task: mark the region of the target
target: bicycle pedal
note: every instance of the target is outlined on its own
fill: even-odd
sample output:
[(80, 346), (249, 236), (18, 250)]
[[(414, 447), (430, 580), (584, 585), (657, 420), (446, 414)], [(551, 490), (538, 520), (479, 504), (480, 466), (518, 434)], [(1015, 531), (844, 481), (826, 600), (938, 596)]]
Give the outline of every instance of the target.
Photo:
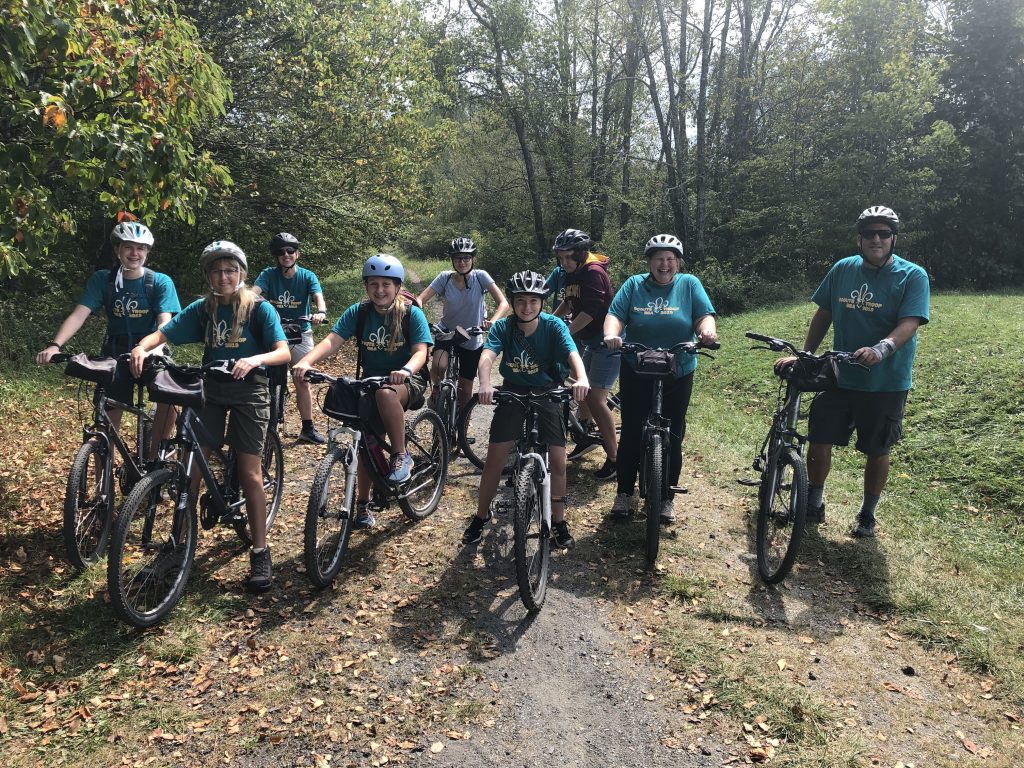
[(737, 482), (742, 485), (750, 487), (756, 487), (760, 486), (760, 479), (742, 478), (737, 478)]
[(669, 489), (673, 494), (688, 494), (688, 487), (684, 486), (670, 486)]

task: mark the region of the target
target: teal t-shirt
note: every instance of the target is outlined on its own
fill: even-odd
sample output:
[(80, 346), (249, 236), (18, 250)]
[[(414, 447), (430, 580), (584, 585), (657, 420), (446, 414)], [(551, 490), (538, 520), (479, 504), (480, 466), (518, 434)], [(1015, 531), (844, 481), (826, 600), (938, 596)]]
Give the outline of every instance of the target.
[[(145, 289), (145, 277), (123, 281), (121, 288), (113, 290), (111, 307), (104, 307), (104, 301), (107, 287), (110, 282), (111, 269), (96, 271), (89, 279), (77, 303), (87, 307), (95, 314), (103, 309), (108, 321), (107, 340), (124, 335), (130, 336), (132, 340), (137, 340), (157, 329), (156, 317), (159, 313), (167, 312), (173, 315), (182, 310), (172, 278), (162, 273), (153, 271), (153, 299), (151, 304)], [(118, 349), (114, 353), (130, 351)]]
[(491, 326), (484, 348), (501, 355), (499, 370), (505, 383), (529, 387), (540, 387), (551, 386), (558, 383), (549, 373), (553, 365), (568, 366), (569, 354), (578, 351), (565, 323), (552, 315), (541, 312), (536, 330), (525, 340), (516, 330), (514, 317), (502, 318)]
[[(310, 303), (313, 296), (323, 292), (317, 277), (312, 271), (299, 267), (291, 278), (285, 278), (278, 267), (270, 267), (262, 271), (253, 284), (261, 290), (263, 297), (275, 307), (283, 320), (293, 320), (298, 317), (310, 314)], [(310, 331), (312, 327), (307, 320), (303, 325), (303, 331)]]
[[(624, 340), (650, 347), (668, 348), (677, 343), (696, 340), (696, 325), (705, 316), (716, 314), (708, 296), (699, 279), (690, 274), (676, 274), (671, 284), (663, 286), (656, 284), (647, 273), (632, 276), (621, 286), (613, 299), (608, 312), (624, 324)], [(681, 377), (693, 372), (697, 366), (697, 355), (681, 354), (676, 356), (676, 374)]]
[(234, 325), (233, 305), (217, 305), (216, 316), (212, 322), (204, 308), (204, 299), (199, 299), (190, 304), (161, 330), (170, 342), (176, 345), (205, 342), (203, 362), (244, 358), (271, 351), (277, 342), (286, 340), (277, 312), (267, 301), (256, 301), (247, 322), (243, 324), (239, 342), (231, 341), (231, 333)]
[(567, 274), (561, 266), (556, 266), (546, 278), (546, 283), (552, 299), (552, 310), (556, 309), (562, 303), (565, 293)]
[[(369, 307), (362, 334), (363, 339), (357, 340), (360, 346), (364, 376), (385, 376), (407, 364), (412, 354), (412, 345), (417, 343), (432, 344), (432, 339), (427, 321), (422, 309), (412, 305), (409, 320), (409, 340), (401, 340), (393, 353), (387, 351), (391, 341), (391, 329), (386, 326), (386, 315), (379, 314), (373, 307)], [(332, 332), (344, 339), (350, 339), (355, 335), (357, 316), (361, 302), (348, 307), (332, 328)]]
[[(923, 325), (929, 321), (929, 281), (924, 269), (894, 254), (890, 263), (878, 269), (868, 266), (860, 255), (849, 256), (833, 265), (811, 299), (821, 308), (831, 312), (834, 332), (834, 349), (849, 352), (876, 344), (891, 333), (901, 318), (920, 317)], [(912, 388), (912, 367), (916, 351), (916, 335), (891, 356), (866, 370), (846, 365), (839, 365), (839, 383), (842, 388), (878, 392), (903, 391)]]

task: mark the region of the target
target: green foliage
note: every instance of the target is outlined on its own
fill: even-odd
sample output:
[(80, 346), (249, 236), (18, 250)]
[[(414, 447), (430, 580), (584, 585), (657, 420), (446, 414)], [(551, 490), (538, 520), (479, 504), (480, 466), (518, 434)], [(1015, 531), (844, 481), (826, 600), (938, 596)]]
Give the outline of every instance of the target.
[(194, 144), (193, 131), (199, 121), (223, 113), (230, 91), (220, 70), (200, 46), (194, 25), (178, 16), (174, 3), (145, 0), (93, 1), (45, 0), (29, 3), (5, 2), (0, 47), (0, 210), (5, 211), (0, 228), (0, 277), (16, 274), (44, 256), (64, 234), (76, 231), (78, 212), (68, 207), (83, 196), (111, 216), (126, 209), (149, 221), (162, 211), (190, 224), (211, 189), (224, 189), (231, 183), (227, 170)]

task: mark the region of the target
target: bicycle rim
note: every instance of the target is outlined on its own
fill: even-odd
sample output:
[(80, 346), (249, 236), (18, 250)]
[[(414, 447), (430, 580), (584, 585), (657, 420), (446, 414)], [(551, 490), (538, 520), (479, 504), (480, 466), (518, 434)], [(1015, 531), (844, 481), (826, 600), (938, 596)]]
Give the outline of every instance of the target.
[(113, 519), (114, 495), (114, 482), (105, 488), (105, 472), (109, 454), (97, 442), (89, 441), (82, 445), (73, 463), (67, 482), (63, 518), (63, 537), (68, 559), (75, 568), (84, 569), (99, 560), (105, 552)]
[(353, 514), (354, 488), (348, 487), (345, 460), (348, 454), (348, 448), (336, 448), (321, 461), (314, 478), (307, 507), (304, 528), (304, 560), (308, 578), (316, 587), (323, 588), (331, 583), (340, 569), (348, 545)]
[(660, 519), (663, 495), (665, 467), (662, 440), (662, 434), (652, 434), (646, 450), (645, 465), (646, 480), (645, 484), (646, 490), (645, 508), (646, 520), (646, 530), (645, 553), (648, 564), (652, 565), (656, 562), (660, 540)]
[(513, 522), (514, 532), (514, 555), (516, 574), (520, 595), (525, 607), (532, 612), (539, 611), (546, 597), (546, 586), (550, 557), (550, 536), (543, 519), (539, 470), (535, 459), (527, 459), (522, 464), (515, 475), (514, 492), (515, 513)]
[(762, 481), (757, 522), (757, 559), (760, 577), (767, 583), (778, 583), (788, 574), (798, 553), (805, 526), (807, 491), (807, 474), (803, 459), (795, 450), (787, 446), (781, 446), (769, 453)]
[(163, 469), (147, 475), (136, 485), (126, 500), (119, 515), (108, 561), (107, 582), (111, 603), (118, 617), (135, 627), (148, 627), (157, 624), (172, 610), (183, 594), (194, 558), (197, 535), (196, 515), (186, 512), (177, 515), (175, 507), (180, 494), (184, 493), (186, 480), (173, 470)]
[(413, 465), (410, 479), (402, 484), (402, 496), (397, 500), (404, 514), (411, 519), (419, 520), (434, 512), (443, 494), (448, 468), (448, 446), (444, 426), (437, 414), (429, 410), (423, 410), (415, 417), (406, 429), (406, 449), (410, 454)]

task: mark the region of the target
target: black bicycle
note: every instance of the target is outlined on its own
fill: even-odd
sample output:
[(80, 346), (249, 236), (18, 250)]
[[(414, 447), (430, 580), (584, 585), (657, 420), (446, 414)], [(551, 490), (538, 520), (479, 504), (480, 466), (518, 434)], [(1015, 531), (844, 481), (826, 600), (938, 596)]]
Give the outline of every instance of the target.
[[(152, 399), (181, 406), (173, 438), (163, 441), (158, 466), (140, 479), (126, 499), (118, 517), (108, 559), (108, 592), (117, 617), (138, 628), (156, 625), (174, 608), (184, 592), (195, 556), (199, 522), (207, 531), (220, 524), (233, 528), (246, 547), (252, 544), (246, 511), (246, 500), (240, 487), (234, 449), (213, 448), (208, 461), (200, 448), (200, 435), (206, 445), (215, 443), (196, 415), (204, 378), (229, 375), (235, 361), (217, 361), (200, 366), (178, 366), (168, 359), (153, 355), (146, 359), (145, 379), (148, 371), (162, 371), (172, 378), (168, 387), (159, 377), (149, 386)], [(263, 490), (266, 496), (266, 525), (268, 532), (279, 510), (283, 491), (283, 455), (278, 435), (268, 428), (262, 458)], [(195, 467), (205, 481), (206, 490), (194, 499), (190, 478)]]
[[(283, 428), (285, 417), (285, 409), (288, 396), (288, 374), (290, 365), (286, 363), (281, 365), (267, 367), (270, 390), (270, 428), (280, 433)], [(289, 348), (301, 344), (305, 322), (311, 322), (314, 315), (304, 315), (291, 320), (282, 320), (282, 326)]]
[(804, 456), (805, 436), (798, 431), (802, 393), (828, 386), (811, 384), (815, 389), (805, 388), (794, 373), (802, 370), (820, 370), (830, 359), (838, 363), (867, 367), (853, 360), (851, 353), (832, 351), (817, 355), (799, 350), (791, 342), (747, 331), (746, 337), (763, 343), (751, 349), (764, 349), (777, 353), (789, 352), (797, 358), (796, 364), (776, 373), (780, 378), (776, 406), (770, 428), (751, 466), (761, 474), (759, 480), (740, 480), (741, 484), (758, 486), (758, 508), (756, 526), (756, 554), (759, 573), (763, 581), (772, 584), (782, 581), (789, 572), (798, 554), (806, 524), (808, 479)]
[[(483, 335), (487, 332), (480, 326), (465, 328), (458, 326), (453, 332), (434, 324), (432, 328), (435, 349), (443, 351), (447, 354), (447, 363), (445, 374), (435, 387), (436, 391), (431, 403), (432, 409), (437, 413), (445, 427), (451, 458), (456, 458), (462, 442), (461, 433), (464, 420), (464, 414), (458, 403), (458, 389), (460, 369), (459, 355), (453, 353), (453, 349), (472, 338)], [(475, 438), (470, 438), (471, 444), (475, 446)]]
[(698, 354), (713, 359), (704, 349), (718, 349), (720, 344), (697, 342), (679, 342), (669, 348), (651, 348), (642, 344), (625, 342), (621, 346), (621, 352), (638, 355), (633, 369), (639, 377), (653, 380), (654, 387), (652, 404), (643, 426), (641, 442), (642, 449), (638, 483), (640, 497), (645, 500), (644, 509), (646, 521), (645, 553), (648, 564), (653, 566), (657, 558), (660, 542), (661, 512), (664, 502), (676, 494), (687, 492), (683, 487), (669, 485), (669, 455), (671, 436), (671, 420), (662, 415), (664, 382), (675, 376), (675, 356), (681, 354)]
[(366, 397), (389, 385), (388, 377), (370, 377), (358, 380), (331, 376), (320, 371), (309, 370), (304, 378), (311, 383), (329, 383), (334, 387), (350, 388), (349, 406), (340, 411), (332, 408), (332, 398), (326, 398), (322, 406), (325, 414), (341, 422), (336, 426), (329, 425), (327, 451), (315, 474), (307, 506), (304, 528), (304, 558), (307, 575), (314, 585), (321, 588), (329, 585), (338, 573), (346, 552), (354, 516), (359, 462), (365, 462), (373, 482), (372, 502), (376, 510), (387, 508), (389, 501), (394, 500), (406, 516), (415, 521), (421, 520), (434, 512), (439, 503), (447, 476), (449, 458), (446, 431), (438, 415), (430, 409), (422, 409), (406, 426), (406, 447), (412, 458), (413, 466), (410, 477), (401, 483), (392, 483), (386, 479), (390, 472), (386, 449), (386, 438), (373, 428), (372, 419), (361, 416), (358, 407), (360, 396)]
[[(68, 476), (63, 511), (63, 537), (68, 559), (75, 568), (81, 570), (98, 561), (105, 554), (116, 507), (116, 490), (125, 496), (146, 472), (146, 451), (150, 441), (153, 419), (143, 405), (142, 382), (137, 382), (135, 403), (123, 403), (107, 398), (105, 388), (112, 384), (118, 371), (127, 376), (128, 354), (115, 358), (58, 353), (51, 357), (50, 363), (68, 363), (64, 374), (96, 384), (92, 423), (82, 425), (83, 439)], [(136, 417), (135, 442), (132, 447), (113, 426), (107, 413), (107, 408), (118, 408)]]

